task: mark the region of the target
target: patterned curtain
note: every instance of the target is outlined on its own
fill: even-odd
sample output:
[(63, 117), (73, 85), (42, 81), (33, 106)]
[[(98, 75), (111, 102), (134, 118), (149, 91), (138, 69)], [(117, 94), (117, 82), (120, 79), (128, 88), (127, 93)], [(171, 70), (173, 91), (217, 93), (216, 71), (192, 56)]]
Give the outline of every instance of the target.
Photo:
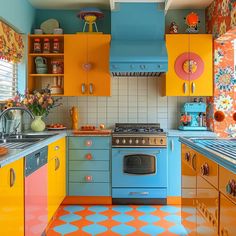
[(4, 22), (0, 21), (0, 58), (8, 61), (15, 62), (20, 62), (23, 56), (23, 53), (24, 45), (22, 36), (6, 24)]

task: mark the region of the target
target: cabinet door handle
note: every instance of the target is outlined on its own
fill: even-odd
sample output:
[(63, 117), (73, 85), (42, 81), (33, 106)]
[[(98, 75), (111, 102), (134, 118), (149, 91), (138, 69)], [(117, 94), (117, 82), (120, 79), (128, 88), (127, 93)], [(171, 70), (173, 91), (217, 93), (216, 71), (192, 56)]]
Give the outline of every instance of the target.
[(196, 169), (196, 155), (195, 153), (192, 157), (192, 167), (195, 171)]
[(91, 153), (87, 153), (85, 156), (86, 159), (88, 160), (92, 160), (93, 158)]
[(193, 82), (191, 87), (192, 91), (192, 93), (196, 93), (195, 92), (196, 87), (194, 82)]
[(85, 142), (85, 146), (89, 147), (92, 146), (93, 143), (92, 140), (86, 140)]
[(173, 153), (174, 149), (174, 140), (172, 138), (171, 143), (171, 150)]
[(130, 195), (145, 195), (145, 196), (150, 194), (148, 193), (150, 192), (129, 192)]
[(86, 90), (86, 88), (85, 83), (82, 83), (81, 88), (82, 95), (83, 94), (85, 94)]
[(16, 177), (15, 172), (13, 168), (11, 168), (10, 171), (10, 187), (13, 187), (15, 183)]
[(60, 161), (58, 157), (56, 157), (55, 160), (55, 171), (59, 169), (60, 165)]
[(85, 176), (86, 183), (87, 182), (92, 182), (93, 180), (93, 176)]
[(205, 164), (202, 164), (200, 169), (201, 171), (201, 175), (204, 176), (208, 176), (209, 174), (209, 167), (208, 163), (203, 163)]
[(89, 93), (92, 94), (93, 94), (93, 87), (94, 89), (93, 83), (90, 83), (89, 86)]
[(183, 87), (184, 94), (188, 93), (187, 92), (187, 83), (184, 82)]

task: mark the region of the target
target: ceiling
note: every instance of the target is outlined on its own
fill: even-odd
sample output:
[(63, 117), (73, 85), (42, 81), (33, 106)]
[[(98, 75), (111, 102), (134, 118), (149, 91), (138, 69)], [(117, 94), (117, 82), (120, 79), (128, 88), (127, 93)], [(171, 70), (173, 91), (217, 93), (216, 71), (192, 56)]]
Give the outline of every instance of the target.
[[(110, 7), (110, 2), (119, 2), (119, 0), (28, 0), (32, 5), (34, 7), (38, 9), (78, 9), (82, 7), (88, 6), (92, 6), (97, 7), (104, 9), (109, 9)], [(168, 9), (199, 9), (206, 8), (213, 1), (211, 0), (166, 0), (168, 5)], [(128, 0), (126, 1), (133, 2), (140, 2), (140, 0)], [(150, 2), (156, 1), (154, 0), (141, 0), (144, 2)], [(123, 2), (127, 0), (121, 0)], [(159, 0), (155, 0), (158, 2)]]

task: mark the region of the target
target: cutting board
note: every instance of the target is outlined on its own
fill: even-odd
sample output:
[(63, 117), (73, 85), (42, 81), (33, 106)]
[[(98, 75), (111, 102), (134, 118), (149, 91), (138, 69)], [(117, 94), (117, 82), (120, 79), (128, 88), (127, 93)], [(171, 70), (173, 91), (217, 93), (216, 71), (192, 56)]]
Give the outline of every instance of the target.
[(80, 130), (73, 130), (72, 133), (76, 135), (107, 135), (111, 134), (111, 130), (104, 130), (97, 129), (88, 131)]
[(6, 155), (8, 152), (8, 148), (2, 147), (0, 147), (0, 156)]

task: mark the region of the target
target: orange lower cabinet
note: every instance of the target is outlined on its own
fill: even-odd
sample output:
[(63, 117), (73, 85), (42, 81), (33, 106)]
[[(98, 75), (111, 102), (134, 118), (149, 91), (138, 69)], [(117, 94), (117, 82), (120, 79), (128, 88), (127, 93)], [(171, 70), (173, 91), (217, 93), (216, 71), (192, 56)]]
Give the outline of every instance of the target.
[(11, 164), (9, 164), (4, 167), (0, 168), (0, 193), (1, 191), (0, 200), (0, 236), (24, 236), (24, 170), (23, 158)]
[(222, 236), (235, 236), (236, 234), (236, 204), (232, 202), (222, 194), (220, 196), (220, 220), (219, 235)]

